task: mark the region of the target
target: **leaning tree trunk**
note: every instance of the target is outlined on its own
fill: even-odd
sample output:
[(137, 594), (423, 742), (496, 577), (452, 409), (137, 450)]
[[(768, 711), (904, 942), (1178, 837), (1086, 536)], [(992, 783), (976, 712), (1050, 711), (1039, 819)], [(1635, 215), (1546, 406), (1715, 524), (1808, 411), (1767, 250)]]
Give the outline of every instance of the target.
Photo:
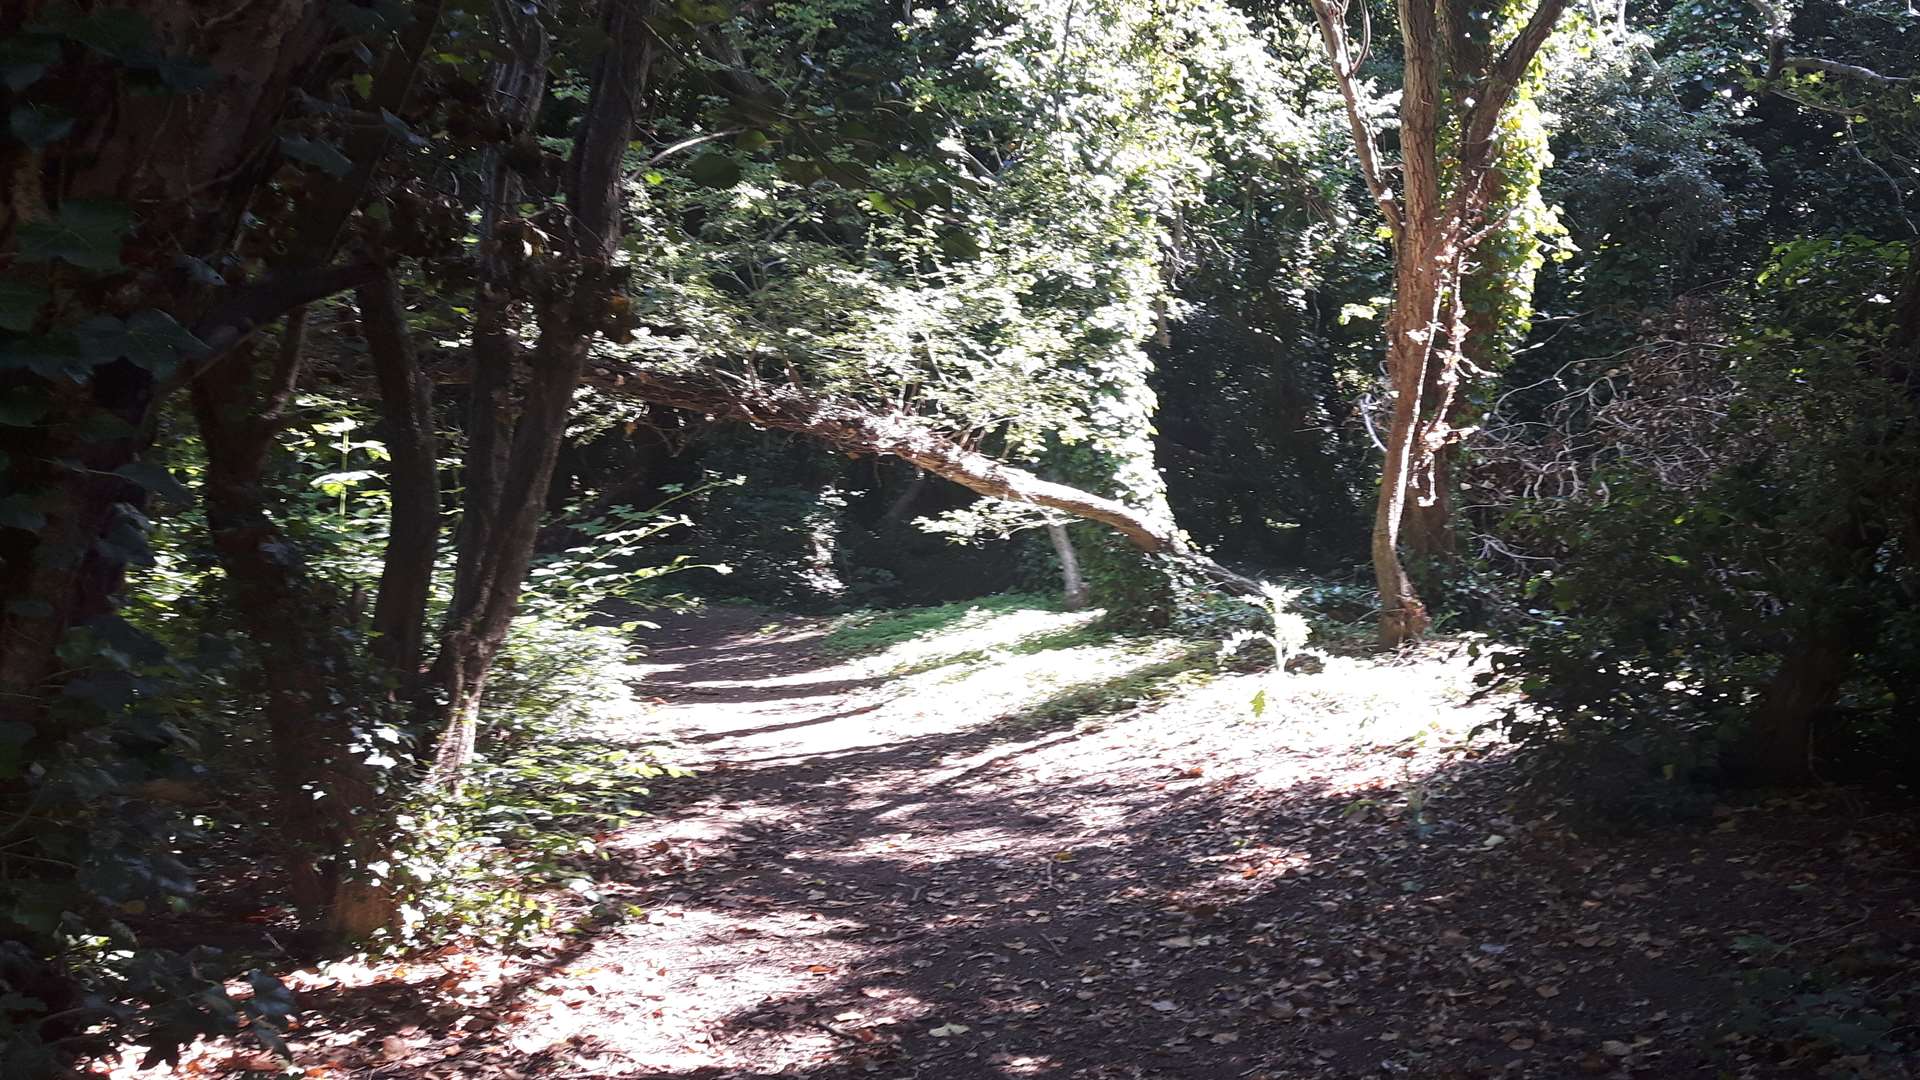
[(1046, 529), (1061, 568), (1062, 584), (1062, 607), (1068, 611), (1080, 611), (1088, 606), (1090, 591), (1081, 571), (1077, 554), (1066, 526), (1057, 522), (1049, 522)]
[(1192, 548), (1183, 533), (1160, 516), (1078, 488), (1048, 480), (942, 437), (909, 415), (871, 410), (858, 404), (830, 399), (791, 386), (777, 387), (755, 382), (721, 381), (717, 376), (693, 376), (608, 364), (594, 372), (593, 383), (607, 392), (625, 394), (722, 420), (799, 433), (846, 453), (889, 455), (984, 496), (1053, 510), (1110, 527), (1143, 553), (1159, 556), (1235, 595), (1261, 596), (1261, 583), (1223, 567)]

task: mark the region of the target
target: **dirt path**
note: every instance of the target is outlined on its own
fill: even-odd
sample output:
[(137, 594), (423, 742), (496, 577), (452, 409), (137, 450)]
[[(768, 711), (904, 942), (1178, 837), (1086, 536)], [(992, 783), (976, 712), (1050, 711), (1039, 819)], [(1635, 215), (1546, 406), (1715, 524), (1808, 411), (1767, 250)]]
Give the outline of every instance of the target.
[[(970, 664), (837, 662), (819, 652), (817, 626), (727, 610), (677, 621), (657, 633), (644, 688), (701, 776), (662, 788), (659, 817), (617, 839), (609, 877), (639, 917), (583, 935), (497, 979), (456, 956), (418, 966), (377, 987), (314, 1028), (313, 1043), (382, 1048), (354, 1076), (555, 1078), (1190, 1078), (1560, 1076), (1912, 1076), (1913, 992), (1920, 937), (1908, 819), (1807, 803), (1716, 809), (1704, 823), (1636, 838), (1581, 839), (1554, 815), (1517, 811), (1507, 764), (1462, 750), (1456, 734), (1474, 719), (1458, 662), (1341, 663), (1288, 681), (1265, 722), (1242, 718), (1252, 676), (1193, 686), (1156, 705), (1118, 708), (1079, 685), (1035, 693), (1036, 680), (1120, 661), (1067, 635), (1059, 648), (1004, 648)], [(1863, 1004), (1792, 1008), (1743, 984), (1764, 968), (1795, 978), (1845, 963)], [(1798, 1028), (1825, 1016), (1868, 1027), (1864, 1049)], [(1106, 683), (1165, 660), (1149, 648), (1131, 652)]]

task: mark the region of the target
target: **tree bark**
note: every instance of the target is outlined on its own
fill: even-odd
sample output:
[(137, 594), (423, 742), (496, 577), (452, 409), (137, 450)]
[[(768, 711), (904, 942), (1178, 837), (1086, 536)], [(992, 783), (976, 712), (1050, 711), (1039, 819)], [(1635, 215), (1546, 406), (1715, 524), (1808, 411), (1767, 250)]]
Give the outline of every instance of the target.
[(1061, 567), (1062, 581), (1062, 607), (1069, 612), (1083, 610), (1089, 602), (1089, 588), (1082, 574), (1076, 552), (1066, 526), (1053, 521), (1045, 527)]
[(475, 753), (479, 709), (491, 668), (510, 627), (533, 552), (549, 485), (593, 337), (626, 276), (612, 261), (620, 234), (619, 190), (626, 150), (651, 71), (656, 40), (646, 23), (652, 0), (608, 0), (603, 10), (607, 44), (598, 60), (569, 164), (568, 222), (553, 265), (561, 271), (552, 292), (539, 303), (539, 333), (528, 380), (483, 545), (461, 556), (470, 560), (466, 596), (447, 624), (435, 668), (443, 728), (431, 771), (433, 783), (454, 787)]
[(357, 291), (357, 301), (379, 391), (385, 445), (389, 455), (390, 525), (372, 623), (372, 654), (409, 696), (420, 671), (426, 613), (438, 547), (440, 501), (437, 455), (432, 409), (432, 384), (421, 371), (411, 339), (397, 280), (390, 271)]
[(600, 388), (723, 420), (801, 433), (844, 452), (890, 455), (985, 496), (1047, 508), (1109, 526), (1144, 553), (1162, 556), (1236, 595), (1261, 595), (1260, 583), (1227, 569), (1192, 549), (1179, 529), (1168, 521), (1102, 496), (1047, 480), (946, 439), (906, 414), (876, 412), (857, 405), (824, 398), (793, 387), (774, 387), (641, 369), (601, 367), (591, 379)]
[(357, 697), (354, 656), (337, 630), (346, 617), (347, 601), (308, 572), (294, 543), (271, 518), (264, 480), (267, 457), (296, 383), (300, 362), (302, 325), (295, 319), (270, 363), (263, 364), (255, 346), (245, 344), (192, 385), (192, 402), (208, 461), (202, 492), (208, 528), (224, 570), (234, 613), (262, 660), (259, 667), (275, 776), (283, 800), (277, 820), (287, 841), (289, 895), (304, 925), (336, 938), (360, 938), (385, 924), (391, 912), (382, 892), (353, 876), (384, 839), (383, 831), (369, 828), (381, 805), (373, 775), (351, 749), (361, 724), (352, 704)]
[(929, 473), (925, 469), (915, 468), (912, 477), (904, 489), (892, 502), (882, 516), (876, 531), (883, 535), (889, 535), (900, 529), (906, 522), (913, 508), (924, 491)]
[[(479, 279), (475, 307), (464, 464), (464, 495), (456, 542), (456, 571), (450, 622), (469, 616), (479, 601), (476, 586), (482, 555), (490, 549), (513, 432), (514, 381), (522, 350), (515, 332), (513, 277), (523, 258), (521, 224), (514, 218), (525, 188), (503, 147), (489, 147), (482, 163), (485, 185), (480, 202)], [(513, 0), (495, 0), (494, 10), (508, 57), (494, 68), (489, 109), (500, 130), (502, 143), (526, 137), (543, 99), (551, 48), (549, 38), (536, 10)]]
[[(1395, 647), (1425, 632), (1431, 619), (1407, 574), (1400, 555), (1402, 529), (1408, 517), (1410, 487), (1433, 478), (1435, 459), (1452, 437), (1446, 422), (1457, 383), (1465, 325), (1459, 296), (1462, 268), (1479, 237), (1472, 231), (1489, 202), (1497, 125), (1516, 87), (1568, 5), (1568, 0), (1540, 0), (1524, 26), (1496, 57), (1475, 46), (1465, 23), (1474, 14), (1452, 0), (1399, 0), (1397, 6), (1403, 69), (1399, 134), (1401, 185), (1397, 196), (1386, 180), (1362, 104), (1345, 26), (1347, 2), (1310, 0), (1337, 86), (1345, 102), (1360, 171), (1392, 234), (1395, 250), (1393, 308), (1387, 323), (1387, 377), (1394, 393), (1394, 407), (1374, 516), (1371, 555), (1380, 601), (1380, 641)], [(1450, 158), (1442, 160), (1442, 134), (1452, 132)], [(1448, 91), (1458, 100), (1458, 110), (1449, 115)]]
[[(58, 291), (83, 304), (112, 287), (116, 306), (156, 308), (193, 327), (223, 296), (166, 274), (80, 273), (58, 264), (10, 259), (20, 225), (53, 216), (70, 200), (93, 200), (141, 207), (140, 222), (122, 248), (133, 259), (158, 247), (215, 261), (229, 244), (256, 185), (271, 170), (273, 157), (257, 152), (284, 112), (291, 90), (317, 61), (327, 33), (322, 0), (268, 0), (238, 9), (216, 27), (193, 5), (173, 0), (133, 0), (116, 6), (151, 20), (154, 54), (205, 59), (222, 77), (183, 107), (178, 96), (137, 92), (109, 59), (90, 51), (74, 55), (48, 78), (61, 78), (65, 110), (78, 124), (66, 140), (35, 150), (12, 142), (0, 151), (0, 278), (37, 288), (60, 278)], [(0, 612), (0, 718), (41, 729), (24, 752), (33, 758), (63, 735), (47, 728), (46, 702), (63, 668), (56, 652), (71, 627), (109, 612), (124, 566), (95, 543), (115, 520), (145, 504), (142, 490), (112, 474), (141, 453), (160, 389), (152, 372), (120, 360), (96, 369), (84, 387), (57, 379), (42, 423), (29, 427), (0, 427), (5, 490), (41, 498), (47, 523), (40, 531), (0, 530), (0, 591), (9, 601)], [(0, 39), (12, 38), (57, 7), (53, 0), (22, 0), (0, 5)], [(126, 424), (137, 434), (114, 438), (75, 436), (73, 421), (98, 410)], [(41, 382), (23, 373), (0, 374), (0, 392)]]

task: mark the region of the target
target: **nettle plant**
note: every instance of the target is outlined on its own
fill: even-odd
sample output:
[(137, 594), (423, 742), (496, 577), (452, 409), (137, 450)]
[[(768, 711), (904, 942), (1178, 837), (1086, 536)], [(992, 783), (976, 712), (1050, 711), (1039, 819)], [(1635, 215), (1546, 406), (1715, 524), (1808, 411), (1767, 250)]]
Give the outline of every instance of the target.
[[(1251, 645), (1263, 643), (1272, 651), (1274, 658), (1273, 672), (1284, 673), (1291, 656), (1305, 645), (1312, 633), (1311, 626), (1301, 614), (1287, 609), (1303, 590), (1263, 583), (1261, 596), (1244, 598), (1246, 602), (1259, 610), (1266, 624), (1266, 628), (1247, 628), (1236, 631), (1221, 644), (1218, 655), (1224, 659)], [(1268, 705), (1268, 686), (1263, 684), (1248, 702), (1254, 718), (1262, 718)]]

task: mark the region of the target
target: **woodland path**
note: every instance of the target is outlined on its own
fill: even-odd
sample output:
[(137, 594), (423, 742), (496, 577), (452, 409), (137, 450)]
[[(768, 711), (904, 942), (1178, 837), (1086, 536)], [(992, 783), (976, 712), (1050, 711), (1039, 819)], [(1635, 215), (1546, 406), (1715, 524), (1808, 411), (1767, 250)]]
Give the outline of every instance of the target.
[[(1793, 1042), (1728, 1035), (1759, 937), (1805, 963), (1851, 957), (1874, 983), (1913, 977), (1920, 954), (1913, 853), (1898, 847), (1906, 822), (1860, 808), (1799, 804), (1716, 807), (1703, 822), (1635, 837), (1579, 838), (1553, 815), (1515, 811), (1510, 767), (1442, 739), (1355, 733), (1327, 703), (1362, 678), (1392, 711), (1460, 713), (1459, 671), (1438, 659), (1349, 665), (1344, 687), (1294, 675), (1276, 709), (1322, 707), (1312, 723), (1289, 726), (1222, 720), (1244, 704), (1249, 676), (1091, 721), (1059, 707), (1004, 711), (984, 678), (1019, 681), (1021, 663), (1061, 663), (1045, 650), (1001, 655), (966, 678), (912, 679), (821, 654), (817, 625), (722, 608), (657, 631), (642, 691), (656, 699), (648, 723), (684, 741), (699, 777), (661, 785), (658, 816), (616, 839), (606, 888), (643, 915), (575, 936), (501, 976), (468, 957), (425, 963), (330, 1003), (321, 991), (317, 1029), (358, 1030), (354, 1077), (551, 1078), (1191, 1078), (1559, 1076), (1813, 1076), (1836, 1052), (1791, 1058)], [(1851, 1076), (1913, 1077), (1912, 1061), (1866, 1052)]]

